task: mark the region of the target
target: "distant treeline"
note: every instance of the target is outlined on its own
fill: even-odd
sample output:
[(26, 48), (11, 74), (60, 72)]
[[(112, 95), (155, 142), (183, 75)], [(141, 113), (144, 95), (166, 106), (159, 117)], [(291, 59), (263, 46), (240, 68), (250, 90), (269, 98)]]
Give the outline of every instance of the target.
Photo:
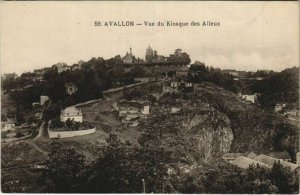
[(246, 78), (257, 77), (262, 77), (262, 80), (256, 80), (246, 79), (234, 81), (234, 77), (229, 74), (224, 72), (220, 69), (206, 66), (204, 63), (198, 62), (191, 65), (189, 74), (188, 79), (190, 82), (197, 83), (205, 81), (214, 83), (217, 85), (234, 92), (241, 92), (244, 94), (249, 94), (260, 93), (259, 100), (261, 105), (266, 106), (273, 106), (279, 102), (285, 102), (293, 104), (297, 104), (299, 100), (299, 67), (295, 67), (286, 69), (281, 72), (277, 72), (269, 71), (271, 72), (260, 71), (250, 74), (250, 73), (245, 75)]
[(255, 82), (252, 87), (253, 92), (254, 91), (262, 94), (260, 98), (261, 104), (264, 105), (269, 106), (273, 106), (277, 103), (280, 102), (293, 103), (298, 105), (299, 99), (299, 67), (294, 67), (292, 68), (286, 69), (281, 72), (271, 74), (270, 76), (263, 80), (259, 82)]
[[(124, 64), (120, 56), (116, 56), (105, 61), (103, 58), (94, 58), (81, 64), (81, 68), (76, 70), (68, 70), (59, 74), (55, 66), (51, 68), (46, 69), (43, 74), (43, 82), (28, 80), (27, 77), (34, 73), (24, 73), (19, 77), (15, 79), (2, 80), (2, 89), (9, 91), (12, 89), (23, 89), (14, 91), (13, 96), (17, 103), (17, 107), (22, 107), (22, 109), (31, 109), (32, 103), (39, 101), (40, 95), (48, 95), (53, 103), (57, 103), (62, 107), (93, 99), (102, 98), (102, 90), (121, 85), (125, 85), (134, 83), (134, 78), (139, 77), (150, 76), (142, 66), (138, 65), (132, 65), (128, 68), (128, 64)], [(278, 73), (271, 71), (270, 72), (260, 71), (247, 76), (259, 76), (265, 78), (262, 80), (243, 80), (235, 81), (233, 76), (218, 68), (209, 67), (199, 61), (190, 66), (187, 82), (197, 83), (205, 81), (214, 83), (219, 86), (236, 93), (240, 91), (244, 94), (260, 93), (260, 104), (268, 106), (273, 106), (278, 102), (298, 103), (299, 73), (299, 68), (290, 68)], [(74, 95), (67, 95), (65, 88), (65, 83), (71, 83), (77, 84), (78, 90)]]
[(209, 67), (205, 65), (206, 64), (200, 62), (196, 62), (190, 66), (190, 70), (188, 76), (188, 81), (194, 83), (199, 83), (204, 81), (209, 82), (211, 82), (228, 90), (235, 92), (237, 91), (233, 78), (233, 76), (227, 73), (222, 72), (222, 70), (218, 68)]

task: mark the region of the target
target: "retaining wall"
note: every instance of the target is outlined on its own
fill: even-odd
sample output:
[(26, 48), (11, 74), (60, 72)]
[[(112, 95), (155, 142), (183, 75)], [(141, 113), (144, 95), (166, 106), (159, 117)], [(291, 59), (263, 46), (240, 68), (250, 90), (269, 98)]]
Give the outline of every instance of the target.
[(96, 127), (93, 127), (95, 128), (85, 130), (71, 131), (56, 131), (58, 132), (48, 130), (49, 138), (66, 138), (79, 136), (86, 135), (90, 134), (95, 133), (96, 129)]

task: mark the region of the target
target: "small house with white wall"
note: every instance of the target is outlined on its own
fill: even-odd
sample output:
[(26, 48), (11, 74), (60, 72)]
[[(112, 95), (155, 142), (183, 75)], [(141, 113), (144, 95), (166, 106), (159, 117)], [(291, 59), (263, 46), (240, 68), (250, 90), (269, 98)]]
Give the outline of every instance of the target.
[(284, 103), (277, 103), (275, 106), (274, 110), (276, 111), (274, 112), (283, 112), (287, 105)]
[(238, 95), (243, 101), (247, 102), (256, 103), (257, 102), (257, 98), (258, 94), (256, 93), (252, 95), (242, 95), (239, 91)]
[(284, 111), (284, 116), (285, 116), (290, 119), (295, 120), (297, 120), (299, 117), (299, 111), (295, 109), (290, 109), (292, 110), (288, 110)]
[(14, 131), (15, 129), (15, 123), (11, 122), (1, 122), (1, 131), (4, 131), (2, 132), (6, 131), (11, 130), (9, 131)]
[(254, 103), (256, 102), (256, 96), (254, 95), (242, 95), (242, 99), (246, 101), (248, 101)]
[(172, 107), (171, 110), (172, 113), (176, 113), (182, 110), (182, 108), (178, 107)]
[(178, 89), (179, 85), (178, 82), (166, 82), (168, 83), (163, 83), (163, 93), (178, 93)]
[(45, 102), (49, 100), (49, 96), (42, 95), (41, 97), (40, 95), (40, 105), (44, 105)]
[(73, 106), (72, 107), (68, 107), (65, 109), (61, 111), (60, 119), (62, 122), (66, 122), (68, 119), (73, 120), (79, 122), (83, 122), (83, 116), (81, 110)]
[(142, 110), (141, 113), (144, 115), (148, 115), (150, 112), (150, 106), (149, 105), (145, 105)]

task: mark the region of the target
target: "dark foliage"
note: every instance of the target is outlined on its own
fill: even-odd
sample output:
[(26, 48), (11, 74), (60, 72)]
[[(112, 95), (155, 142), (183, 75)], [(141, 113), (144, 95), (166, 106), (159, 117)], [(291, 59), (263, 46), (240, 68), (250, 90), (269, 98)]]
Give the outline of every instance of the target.
[(234, 83), (233, 77), (230, 75), (221, 71), (221, 69), (206, 66), (204, 63), (198, 62), (196, 62), (190, 66), (190, 70), (188, 76), (188, 81), (194, 83), (199, 83), (204, 81), (207, 82), (211, 82), (228, 90), (234, 91), (235, 93), (236, 89)]
[(221, 193), (225, 194), (240, 193), (254, 193), (261, 194), (284, 193), (295, 193), (298, 188), (297, 182), (290, 171), (282, 166), (279, 162), (274, 163), (273, 167), (269, 170), (258, 165), (250, 165), (248, 169), (244, 171), (227, 163), (219, 161), (211, 164), (204, 164), (203, 166), (196, 169), (190, 173), (178, 173), (170, 179), (176, 188), (176, 190), (182, 193)]
[(164, 159), (162, 155), (164, 153), (159, 153), (159, 150), (153, 148), (143, 149), (122, 143), (115, 134), (111, 134), (109, 138), (107, 139), (108, 145), (103, 154), (96, 162), (93, 168), (93, 173), (89, 180), (89, 188), (90, 192), (99, 193), (141, 193), (143, 189), (142, 186), (142, 179), (144, 179), (146, 184), (146, 192), (148, 193), (152, 192), (156, 193), (161, 192), (167, 175), (166, 172), (167, 170), (165, 164), (162, 163)]
[(64, 147), (62, 143), (54, 141), (51, 146), (51, 150), (49, 155), (49, 159), (46, 161), (45, 166), (39, 179), (39, 183), (44, 187), (43, 191), (50, 193), (71, 193), (80, 192), (84, 183), (82, 180), (85, 168), (85, 159), (83, 155), (78, 153), (74, 148), (68, 148)]
[(263, 94), (260, 98), (260, 100), (261, 104), (267, 106), (275, 106), (276, 103), (281, 102), (294, 103), (298, 103), (299, 101), (299, 68), (297, 67), (292, 67), (294, 68), (285, 69), (284, 71), (277, 73), (273, 73), (263, 81), (254, 83), (253, 88), (252, 90), (256, 92)]

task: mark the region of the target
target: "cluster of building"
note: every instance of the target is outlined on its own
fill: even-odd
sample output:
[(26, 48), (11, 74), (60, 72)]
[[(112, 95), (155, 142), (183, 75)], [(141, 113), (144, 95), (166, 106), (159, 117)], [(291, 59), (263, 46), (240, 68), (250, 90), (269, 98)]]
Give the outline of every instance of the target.
[(299, 120), (299, 109), (298, 111), (297, 106), (293, 105), (288, 106), (288, 104), (286, 103), (277, 103), (274, 108), (274, 111), (282, 114), (286, 117), (292, 120)]
[(19, 77), (18, 76), (15, 72), (13, 73), (5, 73), (1, 75), (2, 79), (5, 80), (13, 80)]
[(158, 55), (157, 51), (152, 49), (150, 45), (149, 45), (147, 49), (146, 48), (145, 61), (148, 63), (152, 63), (150, 62), (157, 63), (166, 62), (167, 60), (167, 58), (162, 55)]
[(5, 132), (6, 131), (14, 131), (15, 129), (16, 117), (14, 116), (15, 117), (10, 117), (6, 116), (2, 118), (1, 119), (1, 131)]
[[(232, 78), (237, 81), (240, 80), (256, 80), (260, 81), (264, 79), (265, 78), (261, 76), (257, 76), (253, 75), (256, 73), (252, 72), (240, 71), (234, 70), (230, 70), (226, 69), (228, 70), (223, 70), (223, 72), (228, 74), (234, 77)], [(270, 71), (266, 70), (260, 70), (261, 74), (265, 75), (269, 74)]]
[[(153, 93), (152, 96), (155, 97), (156, 101), (161, 103), (160, 110), (161, 111), (172, 113), (176, 113), (180, 112), (185, 109), (189, 109), (197, 107), (197, 108), (201, 108), (203, 110), (213, 110), (214, 108), (208, 103), (204, 100), (198, 99), (200, 98), (186, 99), (182, 99), (180, 94), (192, 93), (196, 94), (203, 89), (203, 86), (205, 86), (205, 83), (193, 84), (195, 83), (186, 82), (178, 77), (167, 81), (163, 83), (162, 89), (162, 93)], [(167, 96), (171, 94), (175, 95), (175, 100), (169, 101), (169, 99), (167, 98), (163, 98), (165, 97), (169, 97)], [(176, 98), (177, 94), (179, 98)]]
[(135, 57), (132, 52), (132, 48), (130, 46), (130, 51), (126, 53), (124, 57), (122, 58), (123, 62), (127, 64), (140, 63), (157, 63), (174, 62), (179, 61), (177, 62), (187, 61), (189, 62), (190, 60), (189, 55), (181, 50), (182, 49), (176, 49), (174, 53), (175, 54), (170, 54), (169, 58), (162, 55), (158, 55), (158, 53), (157, 51), (152, 49), (150, 45), (149, 45), (147, 49), (146, 48), (145, 60), (138, 58)]
[(122, 123), (130, 126), (134, 127), (139, 125), (139, 120), (142, 119), (147, 118), (147, 117), (150, 113), (150, 102), (148, 101), (141, 100), (129, 101), (123, 100), (119, 102), (114, 104), (114, 110), (118, 112), (118, 116), (122, 121)]
[(266, 168), (270, 168), (273, 166), (274, 162), (278, 162), (279, 161), (284, 167), (288, 167), (294, 173), (299, 170), (299, 164), (290, 163), (291, 159), (288, 153), (284, 152), (274, 152), (270, 153), (267, 155), (262, 154), (258, 155), (253, 152), (249, 152), (251, 153), (228, 153), (223, 155), (222, 158), (223, 159), (232, 164), (240, 168), (245, 169), (249, 168), (249, 166), (253, 164), (255, 165), (259, 165)]
[(65, 71), (70, 70), (74, 71), (75, 70), (79, 70), (81, 69), (83, 64), (84, 64), (84, 61), (81, 60), (77, 63), (79, 64), (74, 64), (70, 66), (65, 63), (61, 62), (60, 62), (52, 66), (52, 70), (53, 69), (57, 70), (58, 73), (61, 73)]
[(170, 93), (187, 92), (194, 92), (194, 90), (195, 84), (187, 82), (181, 81), (171, 81), (163, 83), (163, 93)]
[[(43, 82), (44, 80), (44, 74), (46, 71), (47, 70), (40, 69), (39, 70), (35, 70), (32, 72), (27, 72), (22, 74), (21, 77), (24, 80), (30, 82)], [(45, 69), (47, 69), (46, 67)]]
[[(50, 70), (57, 70), (57, 73), (61, 73), (68, 70), (77, 70), (81, 69), (83, 63), (84, 63), (83, 61), (79, 61), (78, 64), (75, 64), (71, 66), (67, 65), (66, 63), (60, 62), (56, 64), (51, 67), (47, 67), (40, 69), (36, 69), (32, 72), (27, 72), (22, 74), (21, 77), (23, 80), (37, 82), (43, 82), (45, 73)], [(11, 78), (16, 79), (18, 76), (14, 73), (10, 74), (4, 74), (3, 73), (2, 78), (5, 79)]]

